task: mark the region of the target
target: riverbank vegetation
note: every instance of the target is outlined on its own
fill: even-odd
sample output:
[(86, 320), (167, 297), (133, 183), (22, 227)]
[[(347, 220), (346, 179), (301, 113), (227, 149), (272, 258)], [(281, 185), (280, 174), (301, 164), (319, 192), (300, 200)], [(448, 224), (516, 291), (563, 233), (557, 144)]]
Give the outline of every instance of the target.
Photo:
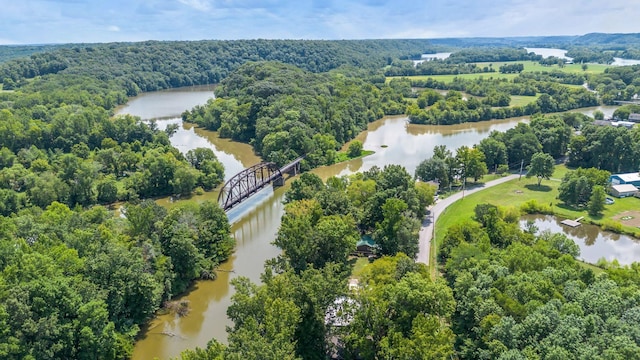
[[(285, 196), (285, 211), (275, 242), (283, 251), (279, 257), (268, 262), (260, 285), (254, 285), (244, 278), (233, 280), (237, 291), (227, 312), (234, 324), (229, 330), (229, 344), (225, 347), (214, 341), (204, 350), (188, 351), (182, 355), (183, 359), (231, 358), (255, 355), (258, 350), (268, 359), (322, 359), (334, 353), (346, 358), (373, 358), (382, 356), (415, 358), (442, 357), (453, 353), (453, 334), (446, 324), (454, 308), (453, 296), (442, 280), (432, 281), (426, 267), (413, 261), (418, 249), (418, 234), (425, 207), (433, 202), (434, 187), (416, 181), (399, 165), (390, 165), (380, 169), (375, 167), (365, 172), (342, 178), (331, 177), (325, 184), (316, 174), (304, 173), (294, 181)], [(359, 289), (355, 293), (346, 287), (352, 269), (349, 257), (363, 234), (369, 234), (377, 244), (377, 253), (385, 256), (362, 269)]]
[[(539, 185), (510, 182), (471, 196), (480, 203), (486, 202), (498, 205), (519, 208), (529, 203), (530, 207), (522, 211), (550, 213), (573, 219), (584, 216), (585, 221), (639, 237), (638, 229), (626, 226), (611, 218), (636, 204), (637, 199), (625, 199), (606, 206), (601, 213), (588, 214), (588, 208), (594, 187), (607, 187), (610, 173), (631, 172), (640, 167), (640, 128), (636, 127), (632, 129), (623, 128), (595, 126), (587, 116), (576, 113), (533, 116), (529, 124), (520, 124), (505, 132), (493, 132), (473, 148), (479, 152), (478, 158), (483, 160), (487, 168), (497, 173), (504, 172), (509, 168), (517, 170), (521, 167), (536, 177), (542, 174), (541, 178), (552, 178)], [(475, 168), (461, 161), (460, 156), (442, 147), (437, 147), (432, 158), (424, 160), (416, 169), (415, 178), (425, 181), (436, 181), (444, 191), (453, 185), (460, 186), (464, 179), (469, 176), (464, 172)], [(442, 229), (448, 229), (460, 214), (470, 214), (472, 210), (460, 202), (450, 206), (437, 225), (437, 235), (442, 236)], [(545, 166), (532, 167), (531, 160), (533, 156), (546, 157)], [(552, 159), (566, 158), (566, 166), (556, 166), (555, 171), (550, 174)], [(575, 134), (574, 129), (581, 129)], [(476, 200), (465, 200), (470, 203)]]

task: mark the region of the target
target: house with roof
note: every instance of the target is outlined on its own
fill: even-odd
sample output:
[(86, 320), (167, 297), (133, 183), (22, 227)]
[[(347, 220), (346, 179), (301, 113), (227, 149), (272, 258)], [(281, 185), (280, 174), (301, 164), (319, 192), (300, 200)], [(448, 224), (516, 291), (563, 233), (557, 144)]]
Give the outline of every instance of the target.
[(638, 188), (631, 184), (622, 184), (618, 185), (612, 185), (609, 192), (611, 195), (619, 198), (628, 197), (636, 195), (638, 192)]
[(636, 113), (632, 113), (631, 115), (630, 113), (628, 120), (629, 122), (640, 123), (640, 114)]
[(368, 235), (363, 235), (360, 240), (356, 244), (356, 255), (361, 256), (370, 256), (375, 255), (378, 249), (378, 246), (374, 240)]
[(615, 174), (611, 175), (609, 181), (613, 185), (620, 185), (629, 184), (634, 186), (640, 189), (640, 173), (636, 172), (632, 173)]

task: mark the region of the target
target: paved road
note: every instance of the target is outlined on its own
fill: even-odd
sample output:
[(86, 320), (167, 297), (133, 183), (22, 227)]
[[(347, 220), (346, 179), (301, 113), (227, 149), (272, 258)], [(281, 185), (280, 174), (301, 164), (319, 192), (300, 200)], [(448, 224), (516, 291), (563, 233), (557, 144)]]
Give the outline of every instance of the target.
[[(419, 236), (419, 251), (417, 255), (417, 262), (429, 265), (429, 257), (431, 242), (434, 232), (434, 225), (440, 215), (448, 206), (462, 198), (462, 192), (453, 194), (452, 196), (439, 200), (430, 209), (430, 214), (427, 215), (423, 221)], [(519, 178), (518, 173), (504, 177), (495, 180), (489, 181), (482, 186), (475, 187), (464, 191), (465, 196), (508, 181)]]

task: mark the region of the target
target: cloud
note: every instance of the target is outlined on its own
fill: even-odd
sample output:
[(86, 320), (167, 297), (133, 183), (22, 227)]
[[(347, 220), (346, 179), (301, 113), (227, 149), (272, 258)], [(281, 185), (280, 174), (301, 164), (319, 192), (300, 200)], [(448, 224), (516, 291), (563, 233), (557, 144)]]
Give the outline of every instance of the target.
[(205, 12), (210, 10), (211, 9), (211, 5), (208, 0), (177, 0), (181, 3), (199, 11)]
[(24, 0), (18, 1), (0, 0), (2, 4), (1, 39), (4, 43), (47, 43), (155, 40), (234, 39), (267, 38), (316, 39), (409, 38), (547, 35), (568, 35), (592, 32), (638, 32), (636, 19), (640, 18), (640, 7), (629, 6), (629, 0), (491, 0), (404, 0), (400, 1), (384, 0), (318, 0), (304, 1), (282, 0)]

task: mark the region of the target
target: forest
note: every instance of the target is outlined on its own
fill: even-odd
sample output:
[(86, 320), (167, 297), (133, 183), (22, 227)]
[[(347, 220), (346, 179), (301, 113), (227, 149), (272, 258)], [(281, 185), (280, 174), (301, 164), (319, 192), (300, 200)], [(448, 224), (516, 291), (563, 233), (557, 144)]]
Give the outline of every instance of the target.
[(306, 155), (305, 164), (311, 167), (335, 163), (336, 149), (366, 128), (367, 124), (386, 115), (404, 113), (405, 103), (402, 93), (389, 86), (367, 77), (355, 69), (346, 73), (337, 69), (329, 73), (316, 74), (285, 64), (267, 62), (263, 63), (250, 63), (242, 66), (222, 82), (216, 90), (218, 98), (183, 114), (183, 120), (195, 123), (202, 127), (219, 132), (221, 136), (252, 144), (255, 152), (267, 160), (281, 165), (302, 155)]
[[(175, 128), (160, 131), (155, 123), (130, 116), (113, 116), (115, 108), (141, 92), (200, 84), (218, 83), (217, 99), (182, 114), (184, 119), (234, 140), (250, 143), (261, 158), (278, 163), (306, 154), (305, 169), (335, 163), (338, 149), (374, 121), (388, 114), (407, 114), (417, 123), (447, 124), (533, 114), (530, 125), (522, 124), (504, 133), (494, 133), (476, 147), (456, 149), (456, 155), (444, 147), (413, 176), (400, 166), (375, 167), (362, 174), (325, 181), (307, 172), (293, 182), (276, 243), (284, 252), (267, 264), (260, 286), (241, 278), (235, 281), (237, 293), (227, 315), (234, 321), (227, 346), (213, 340), (207, 348), (185, 352), (184, 359), (246, 358), (259, 353), (270, 359), (319, 358), (338, 353), (345, 358), (500, 358), (637, 358), (636, 267), (606, 269), (605, 274), (593, 274), (575, 262), (576, 253), (567, 239), (519, 231), (510, 212), (485, 205), (466, 225), (451, 229), (443, 256), (444, 277), (433, 281), (425, 267), (414, 263), (419, 228), (426, 206), (432, 202), (434, 189), (414, 179), (454, 182), (529, 160), (543, 151), (556, 159), (567, 153), (570, 165), (618, 172), (639, 169), (639, 131), (595, 126), (578, 114), (537, 115), (633, 98), (640, 66), (607, 69), (603, 74), (568, 74), (554, 71), (516, 74), (514, 79), (456, 80), (449, 83), (434, 80), (386, 79), (384, 75), (427, 52), (447, 49), (428, 40), (308, 41), (276, 40), (73, 44), (48, 48), (16, 48), (4, 52), (0, 72), (0, 359), (129, 359), (135, 337), (157, 310), (181, 309), (171, 299), (187, 290), (195, 279), (214, 279), (216, 266), (231, 256), (234, 244), (226, 214), (214, 203), (181, 202), (167, 209), (152, 201), (159, 196), (187, 197), (194, 192), (214, 189), (224, 178), (224, 168), (211, 149), (198, 148), (184, 154), (171, 146), (170, 138)], [(433, 62), (415, 69), (440, 74), (496, 72), (465, 63), (469, 61), (535, 60), (523, 50), (467, 49), (454, 56), (455, 63)], [(379, 245), (380, 256), (361, 275), (361, 291), (349, 293), (350, 253), (362, 234), (369, 234)], [(326, 324), (325, 315), (342, 297), (351, 324), (340, 328)], [(587, 171), (568, 183), (593, 188), (602, 175)], [(537, 97), (528, 105), (511, 105), (512, 95)], [(566, 346), (565, 330), (587, 346)], [(600, 97), (578, 86), (586, 82)], [(633, 109), (621, 108), (618, 117), (628, 116)], [(615, 309), (602, 306), (613, 301)]]

